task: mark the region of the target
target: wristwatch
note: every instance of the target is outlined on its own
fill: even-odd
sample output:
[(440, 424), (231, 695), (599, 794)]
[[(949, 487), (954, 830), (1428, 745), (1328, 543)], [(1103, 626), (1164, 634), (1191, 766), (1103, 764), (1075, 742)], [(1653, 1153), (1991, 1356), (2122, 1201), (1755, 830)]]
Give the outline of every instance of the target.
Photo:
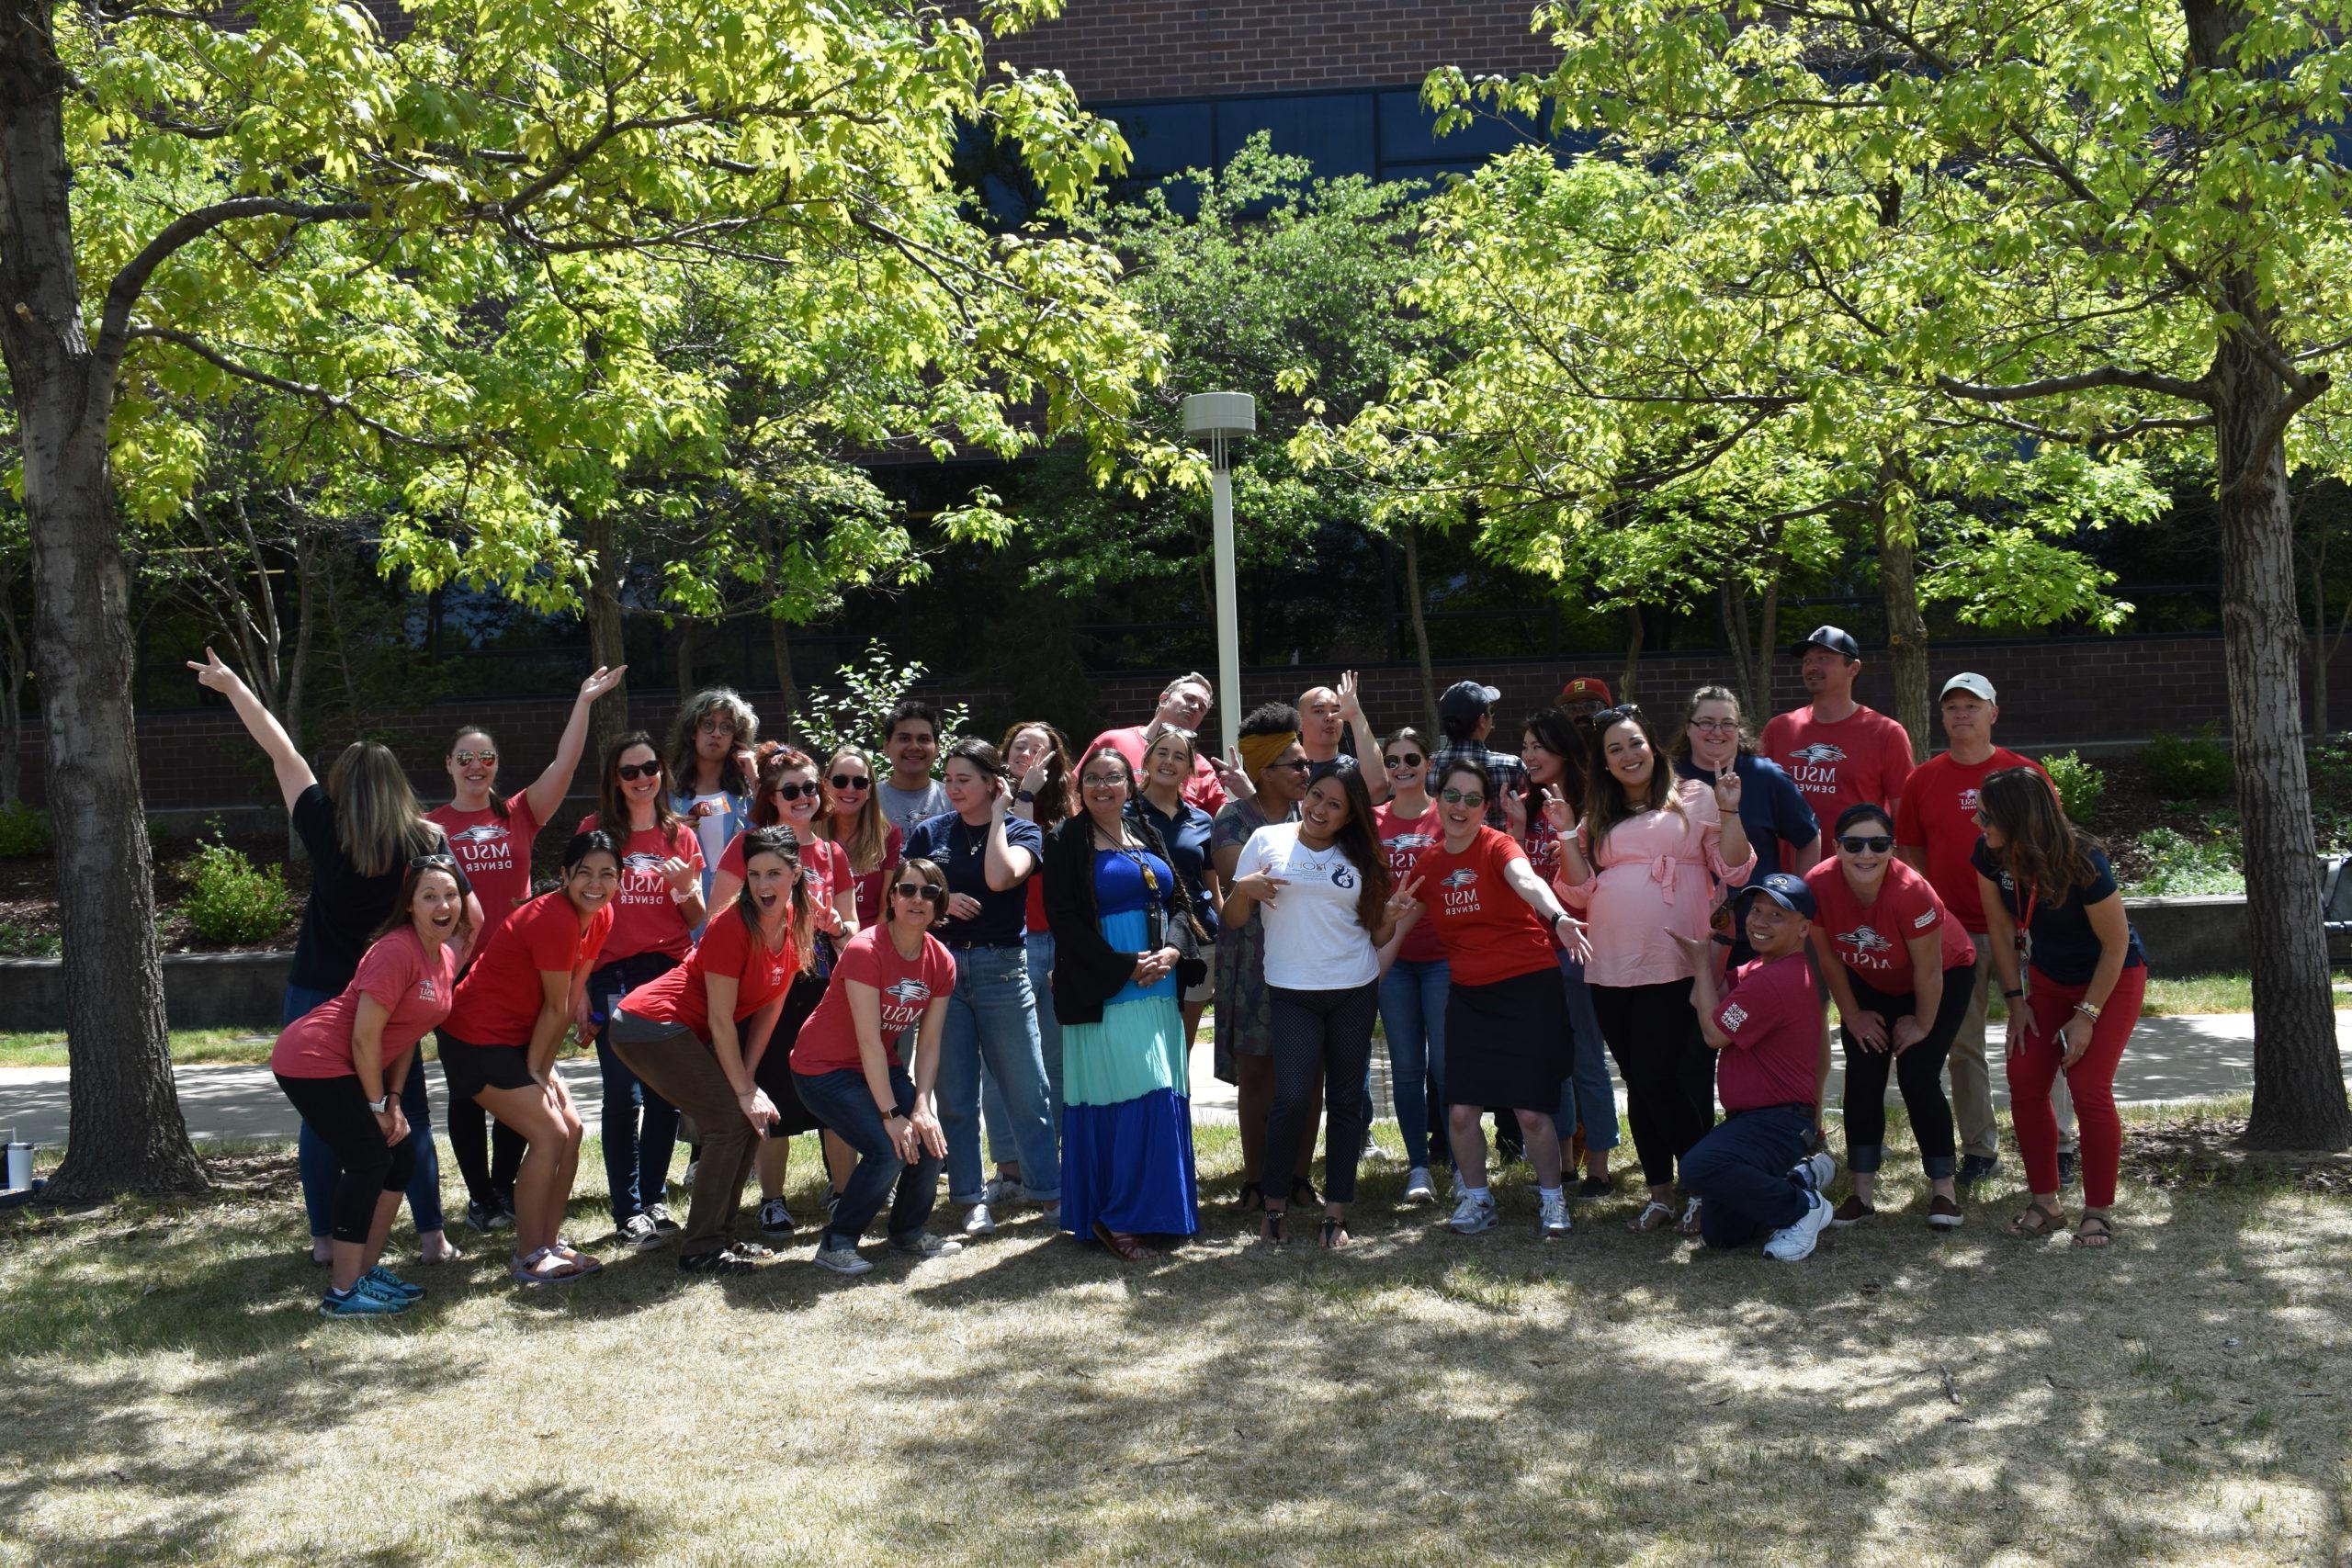
[(1014, 796), (1014, 800), (1024, 803), (1034, 803), (1036, 798), (1035, 793), (1024, 788), (1016, 790)]
[(389, 1089), (380, 1099), (366, 1102), (370, 1113), (380, 1115), (389, 1111), (394, 1101), (394, 1097)]

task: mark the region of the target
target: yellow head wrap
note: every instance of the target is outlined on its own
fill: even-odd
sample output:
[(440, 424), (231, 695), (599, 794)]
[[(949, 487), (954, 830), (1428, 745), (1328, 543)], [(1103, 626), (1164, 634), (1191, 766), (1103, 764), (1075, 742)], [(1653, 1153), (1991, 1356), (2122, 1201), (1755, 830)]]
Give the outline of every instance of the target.
[(1296, 732), (1244, 737), (1238, 742), (1245, 774), (1254, 785), (1262, 771), (1300, 739)]

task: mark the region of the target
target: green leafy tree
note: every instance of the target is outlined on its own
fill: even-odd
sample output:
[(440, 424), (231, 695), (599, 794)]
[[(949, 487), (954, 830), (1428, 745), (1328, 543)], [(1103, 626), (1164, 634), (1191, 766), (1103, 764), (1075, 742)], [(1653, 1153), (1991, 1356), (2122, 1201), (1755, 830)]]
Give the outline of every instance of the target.
[(1057, 214), (1125, 154), (1114, 129), (1079, 112), (1059, 77), (988, 73), (984, 38), (1054, 13), (1054, 0), (984, 0), (978, 25), (883, 0), (750, 0), (717, 12), (655, 0), (582, 10), (537, 0), (484, 7), (435, 0), (402, 6), (392, 36), (356, 5), (270, 0), (228, 14), (0, 0), (0, 349), (15, 409), (36, 609), (33, 639), (59, 837), (73, 1064), (73, 1140), (54, 1187), (62, 1196), (201, 1182), (172, 1089), (130, 720), (130, 649), (121, 519), (164, 515), (199, 482), (208, 451), (189, 405), (263, 388), (345, 481), (393, 494), (379, 558), (422, 588), (453, 579), (498, 587), (545, 611), (577, 605), (602, 528), (646, 478), (709, 470), (727, 410), (725, 376), (673, 346), (695, 270), (737, 265), (766, 276), (815, 345), (795, 368), (813, 379), (849, 344), (898, 383), (926, 388), (891, 433), (1008, 452), (1066, 431), (1086, 437), (1099, 478), (1127, 454), (1148, 470), (1182, 455), (1127, 446), (1137, 388), (1156, 373), (1157, 340), (1115, 292), (1116, 261), (1085, 241), (1036, 230), (1001, 234), (974, 223), (950, 177), (956, 139), (973, 127), (1014, 149)]

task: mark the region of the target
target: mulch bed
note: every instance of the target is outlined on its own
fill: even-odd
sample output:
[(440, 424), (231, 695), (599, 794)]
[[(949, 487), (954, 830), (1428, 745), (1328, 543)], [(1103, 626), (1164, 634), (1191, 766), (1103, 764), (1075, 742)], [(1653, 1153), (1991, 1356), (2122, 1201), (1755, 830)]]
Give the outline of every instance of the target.
[(2124, 1132), (2123, 1164), (2126, 1175), (2163, 1189), (2229, 1183), (2288, 1186), (2301, 1191), (2329, 1195), (2352, 1193), (2352, 1152), (2253, 1150), (2244, 1146), (2245, 1119), (2188, 1116), (2150, 1124), (2133, 1122)]

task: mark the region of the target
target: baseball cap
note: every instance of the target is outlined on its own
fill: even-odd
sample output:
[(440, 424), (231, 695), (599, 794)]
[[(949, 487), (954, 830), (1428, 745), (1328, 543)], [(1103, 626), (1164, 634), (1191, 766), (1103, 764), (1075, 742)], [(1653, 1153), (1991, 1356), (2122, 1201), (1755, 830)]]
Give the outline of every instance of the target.
[(1781, 907), (1811, 919), (1817, 917), (1817, 905), (1812, 890), (1804, 879), (1792, 874), (1777, 872), (1734, 890), (1733, 901), (1736, 907), (1744, 907), (1744, 900), (1752, 896), (1760, 894), (1770, 898)]
[(1463, 681), (1449, 686), (1440, 697), (1438, 705), (1441, 717), (1451, 719), (1472, 719), (1487, 711), (1500, 695), (1498, 689), (1476, 682)]
[(1597, 701), (1604, 706), (1611, 705), (1613, 700), (1608, 684), (1599, 677), (1578, 676), (1571, 679), (1561, 689), (1558, 701), (1563, 704), (1590, 700)]
[(1860, 652), (1858, 643), (1847, 631), (1833, 626), (1824, 625), (1815, 628), (1805, 639), (1795, 645), (1791, 650), (1792, 657), (1801, 658), (1813, 647), (1820, 647), (1851, 660), (1858, 660)]
[(1963, 691), (1975, 695), (1988, 703), (1996, 703), (1996, 689), (1986, 677), (1973, 672), (1962, 672), (1953, 676), (1943, 684), (1938, 700), (1957, 691)]

